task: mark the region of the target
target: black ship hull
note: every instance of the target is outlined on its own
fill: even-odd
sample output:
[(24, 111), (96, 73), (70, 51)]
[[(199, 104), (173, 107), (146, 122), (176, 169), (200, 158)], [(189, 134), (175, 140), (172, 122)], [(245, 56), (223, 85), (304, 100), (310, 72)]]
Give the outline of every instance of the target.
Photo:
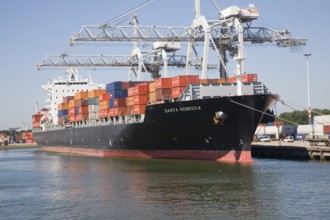
[(49, 151), (77, 153), (81, 154), (109, 157), (147, 158), (182, 159), (252, 162), (251, 153), (251, 145), (256, 127), (262, 118), (264, 113), (277, 97), (276, 95), (255, 95), (224, 97), (178, 102), (172, 102), (147, 106), (144, 121), (140, 123), (134, 123), (86, 127), (75, 127), (58, 130), (35, 132), (34, 137), (39, 146), (43, 149)]

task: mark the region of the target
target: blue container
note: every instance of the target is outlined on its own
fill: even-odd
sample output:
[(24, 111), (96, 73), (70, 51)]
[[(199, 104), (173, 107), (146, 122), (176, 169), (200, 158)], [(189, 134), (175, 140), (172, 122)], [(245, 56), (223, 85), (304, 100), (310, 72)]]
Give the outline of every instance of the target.
[(121, 98), (125, 98), (128, 97), (128, 90), (126, 89), (122, 90), (121, 91)]
[(113, 83), (106, 84), (106, 90), (107, 92), (111, 91), (120, 90), (122, 89), (122, 83), (121, 81), (117, 81), (115, 82), (111, 82)]
[(109, 104), (109, 108), (113, 108), (114, 106), (114, 99), (110, 99)]
[(79, 107), (75, 107), (75, 110), (76, 114), (79, 114)]
[(60, 117), (69, 115), (68, 114), (68, 110), (59, 110), (58, 113), (59, 118)]
[(274, 126), (274, 122), (269, 122), (268, 121), (267, 126)]

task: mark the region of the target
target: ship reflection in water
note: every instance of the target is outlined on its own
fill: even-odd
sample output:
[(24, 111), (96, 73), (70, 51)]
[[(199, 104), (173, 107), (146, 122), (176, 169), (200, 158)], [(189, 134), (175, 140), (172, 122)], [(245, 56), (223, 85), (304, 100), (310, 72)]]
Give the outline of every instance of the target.
[[(326, 200), (329, 196), (327, 189), (330, 178), (327, 174), (330, 164), (325, 163), (296, 162), (272, 160), (258, 160), (250, 165), (244, 165), (237, 163), (222, 163), (203, 161), (163, 160), (125, 159), (97, 158), (65, 154), (49, 153), (31, 149), (0, 152), (0, 166), (2, 167), (0, 189), (0, 213), (8, 219), (220, 219), (284, 219), (294, 217), (303, 217), (313, 216), (319, 218), (327, 216)], [(312, 205), (317, 202), (318, 206), (311, 209), (302, 208)]]

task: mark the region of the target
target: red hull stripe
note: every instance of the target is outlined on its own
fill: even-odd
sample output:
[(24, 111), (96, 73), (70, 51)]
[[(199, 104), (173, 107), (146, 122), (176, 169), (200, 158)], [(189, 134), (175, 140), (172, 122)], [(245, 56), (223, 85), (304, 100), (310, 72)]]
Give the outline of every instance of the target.
[(103, 157), (122, 158), (126, 158), (163, 159), (176, 159), (199, 160), (207, 160), (223, 162), (232, 162), (251, 163), (252, 161), (251, 151), (226, 151), (222, 150), (214, 151), (209, 150), (205, 151), (201, 150), (115, 150), (103, 149), (81, 148), (70, 147), (50, 146), (42, 146), (42, 150), (46, 151), (66, 153), (71, 153), (84, 155), (91, 156)]

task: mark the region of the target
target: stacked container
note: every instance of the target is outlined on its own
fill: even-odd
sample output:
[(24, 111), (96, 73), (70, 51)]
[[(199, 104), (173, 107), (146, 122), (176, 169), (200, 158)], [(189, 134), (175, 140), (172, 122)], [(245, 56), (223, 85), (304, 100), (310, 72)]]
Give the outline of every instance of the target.
[(104, 91), (104, 92), (99, 95), (99, 118), (106, 118), (108, 116), (109, 108), (110, 94)]
[(34, 140), (32, 132), (22, 132), (22, 141), (26, 143), (34, 143)]
[(172, 78), (171, 81), (172, 90), (171, 91), (171, 96), (173, 99), (178, 98), (185, 89), (189, 84), (196, 84), (200, 82), (199, 80), (199, 76), (197, 75), (187, 75), (183, 76), (177, 76)]
[(155, 97), (156, 101), (169, 100), (172, 98), (171, 95), (171, 89), (172, 87), (171, 82), (171, 78), (160, 78), (156, 80), (155, 81)]
[(69, 99), (68, 108), (68, 118), (69, 122), (75, 122), (76, 118), (75, 120), (76, 112), (75, 99), (71, 99), (70, 101)]
[(109, 108), (107, 116), (111, 117), (118, 116), (122, 116), (126, 115), (126, 99), (128, 96), (128, 89), (129, 83), (127, 82), (115, 81), (117, 82), (113, 82), (106, 85), (106, 92), (110, 94), (110, 98), (108, 108)]
[(63, 102), (59, 104), (58, 103), (57, 109), (58, 107), (58, 124), (63, 124), (67, 122), (68, 122), (69, 103), (69, 101), (73, 99), (74, 98), (73, 96), (63, 97)]
[(74, 97), (75, 103), (75, 121), (83, 121), (88, 119), (88, 91), (84, 91), (86, 92), (77, 92)]
[(42, 117), (42, 114), (39, 112), (35, 113), (37, 114), (32, 115), (32, 127), (35, 128), (39, 128), (41, 124), (40, 121)]
[(100, 118), (99, 115), (99, 96), (101, 96), (101, 94), (105, 93), (105, 90), (90, 90), (92, 91), (88, 91), (88, 119), (91, 120), (97, 120)]

